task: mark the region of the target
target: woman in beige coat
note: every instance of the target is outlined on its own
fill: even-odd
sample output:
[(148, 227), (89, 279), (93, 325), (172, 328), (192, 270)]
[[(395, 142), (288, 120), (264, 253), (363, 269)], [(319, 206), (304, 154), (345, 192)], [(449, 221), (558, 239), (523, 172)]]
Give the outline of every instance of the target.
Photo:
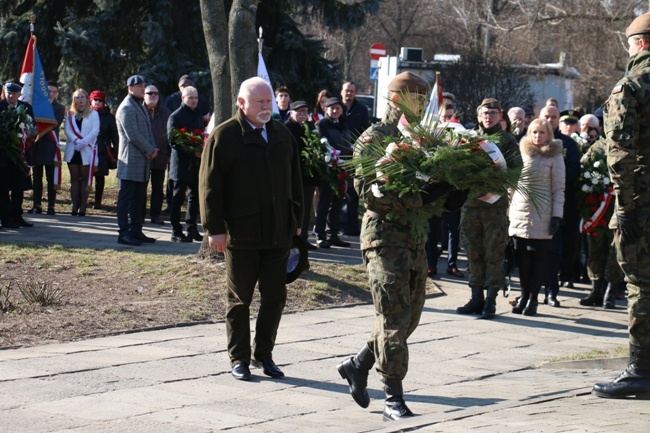
[(538, 302), (537, 298), (545, 275), (545, 265), (547, 250), (553, 235), (559, 228), (563, 213), (565, 182), (565, 171), (562, 141), (553, 139), (553, 131), (550, 123), (542, 119), (535, 119), (530, 123), (526, 136), (520, 141), (520, 150), (525, 170), (531, 174), (526, 183), (533, 196), (533, 201), (519, 192), (514, 192), (509, 209), (509, 236), (513, 237), (519, 270), (521, 293), (518, 303), (512, 308), (513, 313), (531, 316), (536, 314)]

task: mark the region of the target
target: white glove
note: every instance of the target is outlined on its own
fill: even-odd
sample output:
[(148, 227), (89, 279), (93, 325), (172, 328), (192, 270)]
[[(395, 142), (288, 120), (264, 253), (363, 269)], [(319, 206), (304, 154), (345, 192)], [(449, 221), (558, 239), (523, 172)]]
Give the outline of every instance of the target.
[(78, 140), (76, 143), (75, 147), (74, 147), (76, 151), (80, 151), (87, 145), (82, 140)]

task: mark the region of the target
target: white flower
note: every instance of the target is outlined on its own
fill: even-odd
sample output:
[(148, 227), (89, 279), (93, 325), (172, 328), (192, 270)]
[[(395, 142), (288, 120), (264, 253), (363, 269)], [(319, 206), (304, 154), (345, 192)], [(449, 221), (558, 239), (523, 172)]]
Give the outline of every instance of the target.
[(320, 143), (325, 144), (329, 144), (328, 139), (325, 137), (324, 137), (320, 139)]
[(25, 129), (25, 123), (21, 122), (20, 124), (19, 122), (19, 128), (21, 129)]
[(592, 178), (591, 181), (593, 185), (596, 185), (600, 183), (600, 180), (597, 178)]
[(373, 183), (371, 187), (371, 190), (374, 197), (380, 198), (384, 196), (382, 192), (380, 191), (379, 186), (377, 183)]
[(593, 176), (592, 175), (589, 171), (585, 171), (583, 174), (583, 176), (585, 179), (589, 179)]
[(610, 183), (610, 179), (607, 177), (606, 176), (603, 180), (603, 184), (605, 185), (609, 185)]
[(23, 134), (21, 133), (19, 133), (17, 134), (18, 138), (23, 138)]
[(601, 163), (601, 161), (596, 161), (595, 163), (594, 161), (593, 167), (597, 168), (600, 167)]
[(583, 187), (581, 188), (583, 192), (591, 192), (592, 188), (589, 186), (585, 184), (581, 186)]
[(326, 154), (324, 158), (325, 162), (328, 163), (332, 160), (330, 159), (332, 159), (330, 154)]

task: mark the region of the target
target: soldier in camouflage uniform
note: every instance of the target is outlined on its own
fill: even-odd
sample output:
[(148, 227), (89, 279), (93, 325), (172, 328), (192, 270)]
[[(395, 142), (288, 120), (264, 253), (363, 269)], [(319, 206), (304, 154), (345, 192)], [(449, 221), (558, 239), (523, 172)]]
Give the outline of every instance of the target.
[(630, 351), (629, 366), (611, 382), (595, 384), (592, 391), (596, 396), (608, 398), (650, 397), (650, 173), (647, 162), (650, 157), (650, 12), (636, 18), (626, 30), (629, 46), (628, 75), (617, 83), (605, 105), (604, 130), (608, 146), (607, 151), (608, 165), (616, 196), (615, 210), (616, 230), (614, 237), (618, 260), (624, 273), (628, 289), (629, 343)]
[[(481, 314), (483, 319), (491, 319), (495, 317), (497, 292), (505, 285), (505, 274), (502, 264), (505, 258), (505, 250), (508, 239), (508, 222), (507, 217), (508, 197), (504, 195), (492, 204), (480, 200), (475, 194), (471, 194), (463, 207), (461, 217), (461, 232), (466, 250), (470, 270), (469, 283), (471, 290), (471, 299), (467, 304), (456, 309), (459, 314)], [(502, 112), (501, 104), (495, 99), (489, 98), (483, 100), (477, 111), (479, 123), (478, 132), (484, 136), (490, 136), (504, 156), (508, 167), (521, 166), (521, 158), (515, 137), (502, 130), (500, 123)], [(483, 294), (487, 288), (487, 297)]]
[[(357, 355), (338, 365), (340, 376), (348, 381), (352, 397), (362, 407), (367, 408), (370, 401), (366, 390), (368, 373), (374, 364), (383, 381), (386, 394), (384, 420), (395, 420), (414, 415), (404, 403), (402, 383), (408, 368), (408, 355), (407, 340), (418, 325), (425, 298), (425, 287), (427, 275), (426, 256), (424, 248), (425, 239), (413, 239), (410, 224), (403, 224), (398, 221), (389, 221), (384, 217), (390, 210), (398, 208), (420, 208), (432, 198), (437, 198), (451, 189), (445, 185), (437, 196), (425, 192), (400, 196), (387, 191), (379, 198), (371, 192), (371, 178), (363, 179), (356, 177), (355, 186), (366, 206), (361, 229), (361, 247), (376, 311), (374, 328), (368, 341)], [(365, 131), (355, 143), (355, 157), (363, 156), (365, 145), (374, 140), (381, 143), (385, 137), (401, 137), (398, 125), (402, 113), (393, 102), (398, 101), (411, 107), (417, 104), (416, 113), (423, 109), (429, 83), (408, 71), (396, 76), (388, 86), (390, 100), (382, 120)]]
[[(579, 301), (582, 306), (601, 306), (608, 309), (615, 309), (615, 296), (622, 284), (624, 292), (624, 275), (616, 259), (616, 251), (613, 244), (614, 231), (608, 227), (597, 224), (593, 230), (588, 233), (586, 237), (588, 250), (586, 268), (592, 284), (592, 289), (588, 296)], [(597, 154), (606, 155), (607, 144), (605, 140), (600, 140), (590, 145), (580, 160), (583, 165), (591, 165), (595, 159)], [(610, 221), (613, 214), (614, 204), (612, 200), (603, 214), (602, 222)], [(582, 202), (581, 206), (594, 206)], [(595, 206), (601, 205), (598, 202)]]

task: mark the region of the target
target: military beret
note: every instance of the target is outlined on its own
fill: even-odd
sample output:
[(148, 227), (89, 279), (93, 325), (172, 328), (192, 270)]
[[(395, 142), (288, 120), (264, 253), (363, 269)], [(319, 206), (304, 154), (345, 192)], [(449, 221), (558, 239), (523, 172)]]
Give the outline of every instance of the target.
[(7, 92), (16, 93), (20, 93), (22, 89), (22, 87), (18, 84), (11, 82), (9, 82), (5, 84), (5, 91)]
[(290, 104), (290, 109), (293, 110), (297, 110), (301, 108), (305, 108), (309, 106), (308, 105), (305, 101), (301, 100), (299, 100), (291, 103)]
[(569, 124), (577, 124), (581, 116), (580, 115), (576, 110), (565, 110), (560, 113), (560, 122), (563, 122)]
[(493, 98), (485, 98), (481, 103), (479, 107), (480, 108), (484, 107), (488, 108), (497, 109), (501, 111), (502, 107), (499, 101)]
[(194, 84), (194, 82), (188, 74), (181, 76), (178, 83), (179, 86), (189, 85), (193, 86)]
[(429, 83), (422, 78), (408, 71), (406, 71), (395, 76), (388, 85), (388, 90), (395, 92), (405, 92), (425, 94), (429, 91)]
[(342, 102), (339, 98), (335, 97), (331, 97), (333, 98), (328, 98), (326, 101), (326, 107), (330, 107), (334, 105), (338, 104), (342, 107), (343, 107), (343, 103)]
[(146, 80), (143, 76), (139, 75), (133, 75), (127, 79), (127, 86), (134, 86), (146, 82)]
[(646, 13), (635, 18), (626, 30), (626, 37), (628, 38), (632, 36), (648, 33), (650, 33), (650, 13)]
[(99, 90), (94, 90), (90, 93), (89, 98), (90, 101), (96, 100), (99, 100), (105, 102), (106, 98), (106, 97), (105, 93)]

